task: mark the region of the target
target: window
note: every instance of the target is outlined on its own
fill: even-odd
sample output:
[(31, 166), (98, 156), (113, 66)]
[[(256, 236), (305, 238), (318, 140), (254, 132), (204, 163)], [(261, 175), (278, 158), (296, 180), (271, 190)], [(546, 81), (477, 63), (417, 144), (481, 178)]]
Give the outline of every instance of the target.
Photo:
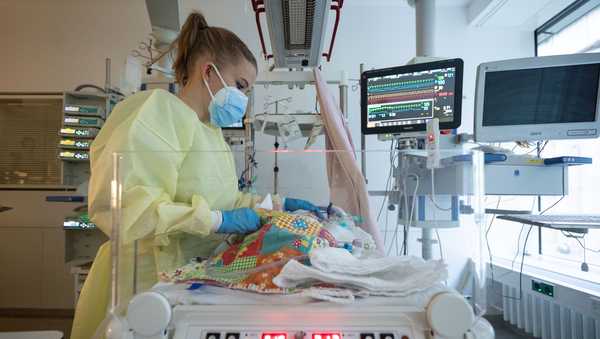
[[(576, 1), (564, 11), (536, 30), (536, 52), (538, 56), (600, 52), (600, 1)], [(551, 141), (544, 150), (543, 157), (572, 155), (593, 158), (593, 164), (569, 169), (569, 195), (565, 197), (547, 213), (568, 214), (600, 214), (600, 151), (600, 138), (591, 140), (559, 141)], [(542, 229), (541, 236), (542, 254), (572, 261), (579, 264), (585, 262), (598, 273), (600, 269), (600, 229), (590, 230), (585, 237), (575, 238), (570, 235), (553, 230)], [(542, 209), (549, 207), (557, 198), (543, 198), (542, 203)], [(588, 249), (584, 252), (584, 247)]]
[(59, 141), (58, 133), (61, 125), (62, 111), (62, 96), (52, 97), (12, 96), (8, 97), (0, 96), (0, 185), (56, 185), (61, 183), (60, 164), (57, 155), (57, 148)]

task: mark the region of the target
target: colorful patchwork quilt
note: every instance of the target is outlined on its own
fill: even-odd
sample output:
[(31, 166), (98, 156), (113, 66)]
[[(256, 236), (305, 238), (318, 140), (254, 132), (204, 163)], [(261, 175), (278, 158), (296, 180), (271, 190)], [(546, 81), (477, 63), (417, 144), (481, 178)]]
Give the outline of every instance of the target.
[(189, 282), (199, 282), (237, 289), (250, 290), (262, 293), (293, 293), (294, 291), (280, 288), (273, 283), (273, 278), (278, 275), (285, 264), (292, 259), (308, 264), (308, 255), (313, 249), (323, 247), (336, 246), (336, 239), (317, 219), (307, 215), (298, 215), (277, 211), (257, 210), (261, 218), (262, 227), (257, 231), (233, 242), (222, 251), (217, 253), (207, 260), (188, 264), (171, 272), (164, 272), (160, 274), (161, 281), (178, 283)]

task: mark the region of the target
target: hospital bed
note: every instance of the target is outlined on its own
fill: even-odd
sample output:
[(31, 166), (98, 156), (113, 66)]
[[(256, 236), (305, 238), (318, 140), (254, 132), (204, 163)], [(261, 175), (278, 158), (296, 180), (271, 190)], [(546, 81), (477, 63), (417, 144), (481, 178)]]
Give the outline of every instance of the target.
[[(128, 260), (117, 250), (113, 259), (117, 274), (113, 285), (118, 291), (113, 291), (113, 307), (105, 323), (107, 338), (149, 339), (162, 338), (185, 339), (382, 339), (468, 338), (494, 339), (493, 327), (481, 317), (486, 304), (482, 297), (485, 286), (480, 286), (469, 301), (456, 291), (441, 284), (401, 297), (377, 296), (361, 297), (333, 296), (330, 301), (315, 297), (309, 292), (284, 295), (262, 294), (203, 284), (184, 284), (160, 283), (147, 290), (136, 286), (136, 278), (126, 277), (124, 272), (136, 274), (137, 268), (122, 268), (125, 263), (135, 265), (136, 261)], [(310, 166), (313, 171), (324, 165), (323, 155), (317, 152), (279, 153), (280, 171), (280, 194), (285, 196), (293, 190), (295, 195), (318, 202), (319, 186), (327, 185), (327, 179), (317, 175), (312, 182), (299, 184), (286, 181), (285, 165), (287, 161), (297, 167), (289, 172), (307, 172), (305, 166)], [(118, 221), (122, 202), (118, 193), (114, 195), (113, 219)], [(121, 297), (123, 282), (134, 283), (132, 297)], [(258, 163), (268, 164), (272, 153), (255, 154)], [(272, 182), (265, 179), (261, 188), (255, 187), (259, 191), (268, 191)], [(369, 154), (371, 160), (378, 156), (389, 159), (390, 153)], [(119, 243), (118, 224), (113, 226), (113, 238)], [(115, 187), (119, 187), (119, 177), (127, 174), (115, 172)], [(128, 156), (124, 154), (114, 158)]]
[(287, 296), (269, 296), (208, 286), (193, 291), (187, 290), (184, 286), (164, 285), (135, 296), (129, 304), (124, 321), (132, 332), (131, 338), (155, 338), (200, 339), (281, 339), (285, 338), (296, 339), (306, 338), (317, 339), (357, 339), (494, 338), (493, 328), (483, 318), (475, 319), (470, 307), (461, 296), (446, 288), (438, 287), (410, 297), (370, 297), (347, 304), (314, 301), (307, 297), (291, 295)]

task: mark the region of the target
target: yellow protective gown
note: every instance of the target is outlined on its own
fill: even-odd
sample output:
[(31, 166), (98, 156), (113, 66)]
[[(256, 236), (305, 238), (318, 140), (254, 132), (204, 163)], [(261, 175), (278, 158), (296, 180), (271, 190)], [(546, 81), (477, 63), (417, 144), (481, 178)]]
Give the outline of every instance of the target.
[[(202, 123), (193, 110), (177, 97), (164, 90), (152, 90), (138, 93), (117, 105), (92, 145), (91, 152), (91, 176), (89, 188), (89, 211), (91, 220), (107, 235), (111, 235), (110, 187), (113, 176), (113, 157), (117, 154), (122, 190), (122, 207), (120, 231), (121, 243), (119, 294), (121, 304), (131, 297), (133, 280), (132, 243), (138, 239), (137, 292), (149, 288), (157, 281), (157, 272), (170, 270), (185, 263), (193, 257), (209, 255), (223, 238), (212, 231), (210, 210), (227, 210), (243, 207), (253, 207), (260, 198), (239, 192), (233, 156), (219, 128)], [(110, 240), (102, 246), (98, 252), (82, 291), (76, 310), (71, 339), (90, 339), (106, 315), (110, 299), (111, 273)]]

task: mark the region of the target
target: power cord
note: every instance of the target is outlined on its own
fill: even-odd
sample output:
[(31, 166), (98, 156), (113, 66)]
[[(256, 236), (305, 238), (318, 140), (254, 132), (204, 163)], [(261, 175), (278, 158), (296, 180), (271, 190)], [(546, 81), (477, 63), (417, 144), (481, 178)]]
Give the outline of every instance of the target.
[(392, 144), (391, 142), (389, 153), (390, 152), (389, 156), (390, 168), (389, 166), (388, 176), (386, 182), (385, 189), (386, 195), (385, 195), (379, 210), (377, 220), (378, 221), (380, 220), (381, 214), (385, 205), (385, 204), (388, 199), (388, 195), (390, 190), (391, 178), (393, 173), (394, 163), (397, 156), (394, 151), (394, 140), (392, 140)]
[[(583, 261), (581, 265), (581, 269), (584, 273), (589, 271), (589, 266), (587, 263), (587, 251), (589, 251), (595, 253), (600, 253), (600, 249), (598, 250), (591, 249), (587, 248), (585, 243), (586, 239), (585, 240), (585, 235), (576, 235), (568, 231), (561, 230), (561, 232), (564, 236), (568, 238), (572, 238), (576, 240), (578, 244), (582, 247), (583, 251)], [(583, 239), (583, 244), (582, 242)]]
[[(392, 173), (393, 173), (394, 163), (397, 156), (394, 150), (394, 141), (393, 139), (390, 148), (389, 159), (390, 165), (388, 173), (388, 177), (386, 181), (385, 190), (386, 193), (384, 197), (377, 217), (377, 221), (379, 222), (383, 209), (385, 205), (388, 200), (388, 197), (390, 189)], [(384, 233), (384, 244), (387, 243), (388, 231), (389, 223), (388, 225), (389, 210), (387, 209), (386, 214)]]
[[(452, 205), (448, 208), (443, 208), (436, 202), (435, 197), (435, 177), (434, 179), (435, 172), (433, 166), (431, 169), (431, 192), (430, 199), (434, 206), (438, 209), (442, 211), (452, 211)], [(443, 248), (440, 235), (438, 230), (439, 226), (438, 223), (435, 209), (433, 210), (434, 216), (434, 221), (436, 225), (435, 231), (438, 242), (438, 247), (440, 255), (440, 259), (445, 262), (445, 257), (443, 253)]]
[(443, 249), (440, 235), (437, 228), (436, 227), (435, 231), (439, 246), (440, 258), (443, 261), (445, 261), (445, 257), (443, 253), (444, 253)]
[[(522, 284), (523, 274), (524, 262), (528, 240), (531, 232), (534, 226), (530, 225), (526, 235), (523, 247), (519, 273), (519, 298), (508, 296), (502, 295), (502, 297), (507, 299), (520, 301), (522, 297), (523, 292), (523, 288)], [(492, 282), (494, 282), (494, 271), (493, 267), (491, 249), (489, 243), (488, 235), (494, 220), (495, 220), (495, 213), (486, 232), (486, 242), (488, 246), (488, 251), (490, 259), (490, 270)], [(553, 208), (565, 198), (563, 196), (555, 202), (550, 206), (539, 213), (541, 215)], [(517, 253), (511, 264), (511, 271), (514, 264), (515, 260), (518, 255), (518, 250)], [(519, 236), (519, 241), (523, 230), (523, 224)], [(499, 202), (496, 208), (499, 209)], [(506, 274), (512, 273), (510, 271)]]
[[(489, 234), (492, 228), (494, 222), (496, 218), (496, 214), (493, 214), (490, 222), (489, 225), (486, 230), (485, 236), (489, 259), (491, 277), (492, 283), (494, 280), (494, 274), (493, 263), (491, 247), (489, 241)], [(498, 210), (499, 209), (502, 197), (499, 197), (496, 206), (496, 210)], [(518, 254), (518, 249), (517, 252)]]
[[(412, 202), (410, 210), (408, 214), (408, 221), (407, 219), (404, 226), (404, 235), (403, 244), (399, 252), (403, 252), (407, 245), (408, 231), (414, 218), (414, 214), (416, 203), (417, 194), (420, 183), (419, 175), (412, 173), (406, 175), (403, 179), (402, 184), (402, 193), (401, 195), (404, 199), (404, 206), (408, 206), (408, 198), (407, 191), (406, 178), (410, 177), (414, 177), (416, 179), (415, 188), (412, 197)], [(398, 237), (399, 225), (396, 225), (393, 238), (391, 243), (388, 248), (387, 255), (389, 256), (393, 247), (393, 245), (397, 243)], [(399, 255), (398, 249), (397, 251), (396, 251), (396, 255)], [(396, 244), (396, 249), (399, 247)]]
[[(521, 300), (523, 291), (522, 280), (525, 255), (526, 248), (529, 236), (533, 227), (531, 225), (527, 233), (524, 244), (522, 253), (522, 257), (519, 274), (519, 299), (517, 300)], [(561, 198), (557, 200), (557, 201), (547, 208), (540, 212), (540, 215), (542, 215), (548, 211), (553, 208), (564, 199), (563, 195)]]
[(442, 211), (450, 211), (452, 210), (452, 206), (451, 206), (447, 208), (440, 207), (438, 203), (436, 202), (435, 197), (435, 188), (434, 169), (432, 166), (431, 171), (431, 192), (430, 199), (434, 206), (438, 209)]

